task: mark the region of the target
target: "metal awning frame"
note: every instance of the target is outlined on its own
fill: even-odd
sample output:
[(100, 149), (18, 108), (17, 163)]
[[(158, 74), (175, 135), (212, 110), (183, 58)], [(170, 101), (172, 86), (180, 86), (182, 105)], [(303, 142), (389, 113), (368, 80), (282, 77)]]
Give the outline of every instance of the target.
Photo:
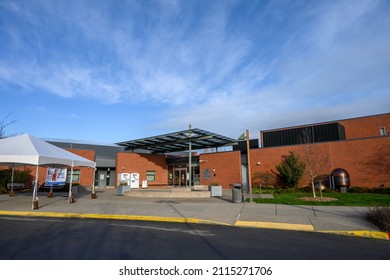
[(231, 138), (207, 131), (196, 128), (193, 129), (190, 129), (166, 134), (157, 136), (127, 141), (116, 143), (117, 145), (125, 147), (125, 150), (129, 151), (140, 150), (146, 150), (154, 154), (162, 154), (176, 152), (189, 151), (189, 141), (191, 141), (192, 150), (197, 150), (211, 148), (215, 148), (234, 145), (237, 144), (237, 140)]

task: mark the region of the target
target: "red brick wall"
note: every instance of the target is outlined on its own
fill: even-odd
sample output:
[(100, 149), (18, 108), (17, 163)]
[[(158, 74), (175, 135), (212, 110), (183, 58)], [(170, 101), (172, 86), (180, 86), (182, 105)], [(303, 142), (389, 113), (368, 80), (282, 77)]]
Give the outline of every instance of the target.
[[(92, 187), (92, 186), (94, 179), (94, 173), (96, 171), (92, 168), (84, 167), (74, 167), (75, 170), (80, 170), (80, 182), (77, 183), (81, 185), (81, 186)], [(64, 149), (75, 154), (83, 157), (90, 160), (95, 161), (95, 151), (91, 150)], [(45, 184), (44, 183), (46, 179), (47, 169), (49, 167), (39, 167), (38, 174), (39, 185)], [(16, 169), (23, 170), (29, 170), (33, 178), (35, 177), (36, 171), (36, 167), (34, 166), (22, 166), (24, 167), (19, 167)], [(70, 170), (70, 167), (65, 167), (69, 170)]]
[(358, 118), (342, 120), (338, 122), (345, 127), (346, 139), (353, 139), (360, 138), (375, 137), (380, 136), (380, 128), (384, 127), (389, 134), (390, 130), (390, 114), (383, 114), (379, 115)]
[[(93, 168), (83, 167), (74, 167), (74, 170), (80, 170), (80, 182), (77, 183), (81, 185), (82, 186), (92, 187), (92, 186), (94, 179), (94, 174), (95, 170)], [(95, 151), (93, 150), (89, 150), (69, 149), (64, 149), (66, 150), (80, 156), (92, 161), (95, 161)], [(44, 183), (46, 179), (47, 167), (39, 167), (39, 177), (38, 175), (39, 180), (39, 184), (43, 184)], [(35, 175), (35, 167), (33, 167), (31, 173), (34, 177)], [(71, 167), (67, 167), (70, 173), (70, 171)]]
[(146, 180), (146, 171), (155, 171), (156, 177), (154, 182), (149, 182), (148, 184), (149, 186), (158, 185), (168, 185), (168, 169), (166, 159), (164, 155), (160, 155), (140, 154), (135, 153), (119, 152), (117, 155), (116, 166), (117, 174), (122, 173), (140, 173), (140, 186), (143, 180)]
[[(241, 155), (239, 151), (235, 151), (231, 152), (223, 152), (204, 154), (200, 154), (200, 185), (209, 185), (213, 183), (218, 183), (224, 188), (229, 188), (230, 184), (235, 183), (242, 183), (241, 174)], [(211, 179), (204, 179), (204, 169), (209, 169), (211, 173)]]
[[(95, 170), (93, 168), (83, 167), (77, 167), (73, 169), (79, 169), (80, 171), (80, 185), (92, 187), (92, 186), (94, 179)], [(92, 161), (95, 161), (95, 151), (93, 150), (83, 150), (69, 149), (65, 149), (68, 150), (68, 151)]]
[[(338, 168), (343, 168), (350, 174), (351, 186), (377, 187), (382, 184), (390, 187), (390, 137), (378, 137), (372, 138), (320, 143), (314, 144), (320, 154), (324, 154), (328, 156), (328, 162), (324, 167), (324, 174), (330, 174), (333, 169)], [(283, 155), (287, 155), (289, 151), (293, 151), (297, 154), (302, 154), (302, 145), (296, 145), (294, 146), (284, 146), (280, 147), (255, 149), (251, 150), (251, 168), (252, 180), (254, 180), (254, 176), (256, 172), (268, 172), (276, 171), (275, 166), (280, 163)], [(306, 175), (301, 181), (301, 185), (308, 185), (310, 177)]]

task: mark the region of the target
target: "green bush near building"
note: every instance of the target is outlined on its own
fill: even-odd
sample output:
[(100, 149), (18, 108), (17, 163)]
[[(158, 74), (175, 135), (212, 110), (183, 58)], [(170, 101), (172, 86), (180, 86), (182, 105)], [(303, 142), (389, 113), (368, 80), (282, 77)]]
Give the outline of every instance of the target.
[[(1, 170), (0, 171), (0, 193), (6, 193), (10, 190), (7, 189), (7, 184), (12, 182), (12, 169), (3, 169)], [(30, 171), (24, 170), (15, 170), (14, 173), (14, 178), (13, 182), (16, 183), (22, 183), (26, 185), (30, 184), (32, 180), (32, 175), (31, 177)]]

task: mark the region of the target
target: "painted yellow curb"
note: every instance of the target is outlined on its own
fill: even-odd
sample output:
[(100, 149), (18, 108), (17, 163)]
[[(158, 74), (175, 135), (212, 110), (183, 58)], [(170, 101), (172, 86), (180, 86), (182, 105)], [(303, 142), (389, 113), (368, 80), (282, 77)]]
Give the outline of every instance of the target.
[(237, 221), (234, 226), (251, 227), (261, 228), (274, 229), (292, 230), (305, 231), (314, 231), (314, 227), (312, 225), (300, 224), (281, 223), (267, 222), (262, 222), (242, 221)]
[(230, 225), (225, 223), (195, 218), (168, 217), (158, 216), (152, 216), (130, 215), (110, 214), (80, 213), (68, 213), (46, 212), (41, 212), (19, 211), (4, 211), (0, 210), (0, 215), (19, 216), (42, 217), (67, 218), (76, 218), (99, 219), (124, 220), (143, 221), (173, 222), (176, 223), (212, 224), (225, 225)]
[(328, 233), (337, 234), (341, 235), (352, 236), (362, 237), (369, 238), (385, 240), (390, 240), (390, 233), (375, 231), (362, 230), (360, 231), (319, 231), (317, 232)]

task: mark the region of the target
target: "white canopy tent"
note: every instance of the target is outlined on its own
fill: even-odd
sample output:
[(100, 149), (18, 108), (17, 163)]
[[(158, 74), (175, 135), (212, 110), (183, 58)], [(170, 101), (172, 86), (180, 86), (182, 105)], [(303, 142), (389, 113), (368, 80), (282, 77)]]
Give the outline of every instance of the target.
[[(38, 166), (70, 166), (73, 174), (73, 167), (79, 166), (93, 168), (97, 167), (95, 162), (72, 153), (27, 134), (23, 134), (18, 136), (0, 139), (0, 165), (7, 165), (13, 167), (17, 165), (36, 165), (36, 175), (33, 193), (33, 210), (35, 205), (37, 205), (38, 175)], [(72, 189), (72, 178), (70, 179), (69, 198), (73, 197), (71, 191)], [(94, 195), (94, 181), (93, 179), (92, 192)]]

